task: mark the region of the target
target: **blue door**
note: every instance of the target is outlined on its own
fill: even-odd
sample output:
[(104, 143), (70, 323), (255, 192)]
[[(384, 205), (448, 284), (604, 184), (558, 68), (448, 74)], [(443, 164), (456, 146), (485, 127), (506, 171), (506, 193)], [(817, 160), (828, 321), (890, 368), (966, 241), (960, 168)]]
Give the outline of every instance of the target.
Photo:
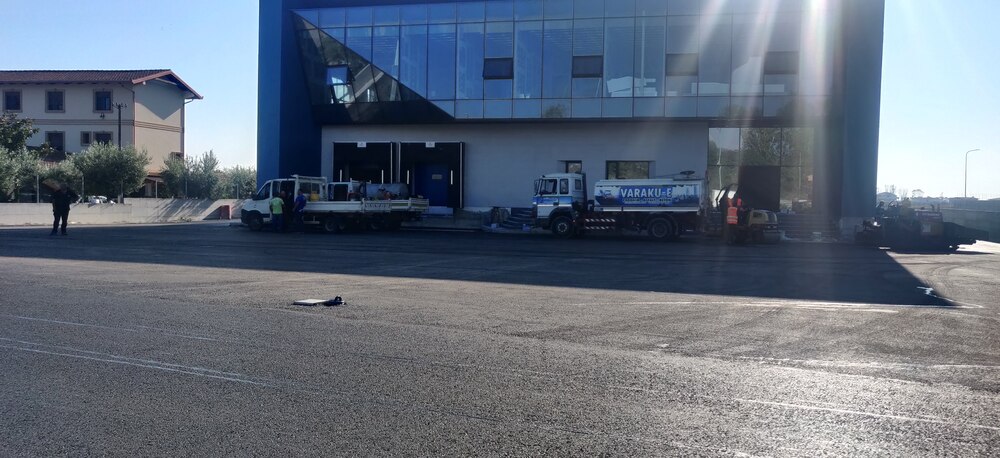
[(443, 164), (417, 164), (415, 172), (415, 180), (414, 187), (417, 195), (421, 195), (428, 199), (430, 206), (448, 206), (449, 171), (447, 165)]

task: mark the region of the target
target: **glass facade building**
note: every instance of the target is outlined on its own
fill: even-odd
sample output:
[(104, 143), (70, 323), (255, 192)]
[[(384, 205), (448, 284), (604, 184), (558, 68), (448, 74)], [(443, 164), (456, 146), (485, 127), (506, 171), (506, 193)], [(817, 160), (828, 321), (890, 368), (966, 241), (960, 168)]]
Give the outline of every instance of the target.
[[(863, 0), (535, 0), (423, 1), (284, 0), (261, 5), (261, 178), (292, 172), (333, 175), (346, 173), (336, 156), (351, 157), (357, 171), (364, 155), (356, 145), (388, 143), (380, 180), (414, 181), (419, 171), (402, 166), (404, 154), (415, 165), (440, 147), (405, 153), (406, 144), (453, 144), (463, 183), (458, 195), (475, 194), (474, 203), (460, 197), (447, 202), (450, 207), (514, 206), (511, 195), (492, 201), (476, 188), (478, 182), (500, 183), (486, 174), (474, 181), (475, 169), (515, 161), (543, 162), (528, 169), (552, 172), (561, 165), (574, 164), (593, 176), (664, 176), (683, 166), (706, 174), (715, 189), (732, 182), (770, 178), (775, 209), (810, 208), (839, 217), (864, 213), (854, 186), (874, 187), (883, 2)], [(564, 136), (599, 131), (625, 148), (587, 150)], [(494, 152), (489, 145), (506, 141), (518, 152)], [(538, 140), (533, 143), (520, 139), (526, 132)]]

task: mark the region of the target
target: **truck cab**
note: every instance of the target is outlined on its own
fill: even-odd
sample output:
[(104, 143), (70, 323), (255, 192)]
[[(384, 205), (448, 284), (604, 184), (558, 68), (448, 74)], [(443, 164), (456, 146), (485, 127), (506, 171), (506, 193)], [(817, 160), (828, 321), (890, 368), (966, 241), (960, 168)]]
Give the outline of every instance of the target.
[(294, 199), (299, 189), (304, 190), (309, 201), (314, 201), (325, 199), (326, 193), (326, 179), (322, 177), (309, 177), (294, 175), (290, 178), (269, 180), (262, 185), (251, 201), (246, 203), (241, 210), (241, 221), (254, 230), (259, 230), (271, 220), (270, 205), (270, 200), (284, 192), (290, 199)]
[(555, 173), (543, 175), (535, 181), (535, 194), (532, 201), (532, 210), (536, 225), (543, 228), (548, 229), (553, 221), (563, 216), (569, 220), (575, 219), (579, 211), (586, 208), (587, 204), (586, 179), (585, 175), (574, 173)]

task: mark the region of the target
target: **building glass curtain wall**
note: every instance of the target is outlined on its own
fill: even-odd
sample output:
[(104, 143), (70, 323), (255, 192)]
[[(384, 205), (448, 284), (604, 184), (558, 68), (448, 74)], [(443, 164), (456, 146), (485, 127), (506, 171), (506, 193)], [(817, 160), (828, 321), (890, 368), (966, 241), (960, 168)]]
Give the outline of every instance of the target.
[(714, 191), (731, 184), (765, 190), (760, 197), (776, 210), (864, 215), (868, 204), (866, 190), (873, 188), (877, 155), (883, 0), (444, 0), (424, 2), (405, 0), (279, 0), (261, 3), (260, 179), (295, 173), (329, 175), (334, 163), (359, 170), (366, 148), (348, 153), (347, 144), (390, 143), (385, 161), (401, 182), (411, 177), (447, 176), (449, 198), (473, 207), (516, 206), (525, 197), (516, 184), (537, 174), (563, 170), (570, 164), (593, 177), (663, 177), (688, 169), (705, 175)]
[[(822, 20), (826, 1), (776, 1), (702, 2), (678, 0), (519, 0), (437, 3), (295, 10), (304, 40), (315, 40), (316, 32), (346, 47), (374, 71), (393, 79), (456, 119), (551, 118), (663, 118), (755, 120), (800, 118), (818, 114), (830, 95), (832, 45), (830, 22)], [(322, 101), (329, 104), (358, 103), (350, 98), (332, 97)], [(327, 65), (338, 65), (338, 56), (326, 53)], [(378, 102), (398, 101), (402, 96), (396, 93)]]

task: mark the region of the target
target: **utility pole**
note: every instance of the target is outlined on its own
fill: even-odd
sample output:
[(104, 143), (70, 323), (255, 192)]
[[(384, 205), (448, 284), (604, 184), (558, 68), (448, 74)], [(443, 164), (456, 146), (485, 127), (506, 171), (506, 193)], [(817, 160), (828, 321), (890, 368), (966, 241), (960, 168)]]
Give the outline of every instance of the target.
[[(121, 150), (122, 148), (122, 110), (127, 106), (124, 102), (113, 103), (113, 108), (117, 108), (118, 112), (118, 149)], [(120, 183), (120, 196), (118, 200), (120, 204), (124, 204), (124, 197), (123, 180)]]

